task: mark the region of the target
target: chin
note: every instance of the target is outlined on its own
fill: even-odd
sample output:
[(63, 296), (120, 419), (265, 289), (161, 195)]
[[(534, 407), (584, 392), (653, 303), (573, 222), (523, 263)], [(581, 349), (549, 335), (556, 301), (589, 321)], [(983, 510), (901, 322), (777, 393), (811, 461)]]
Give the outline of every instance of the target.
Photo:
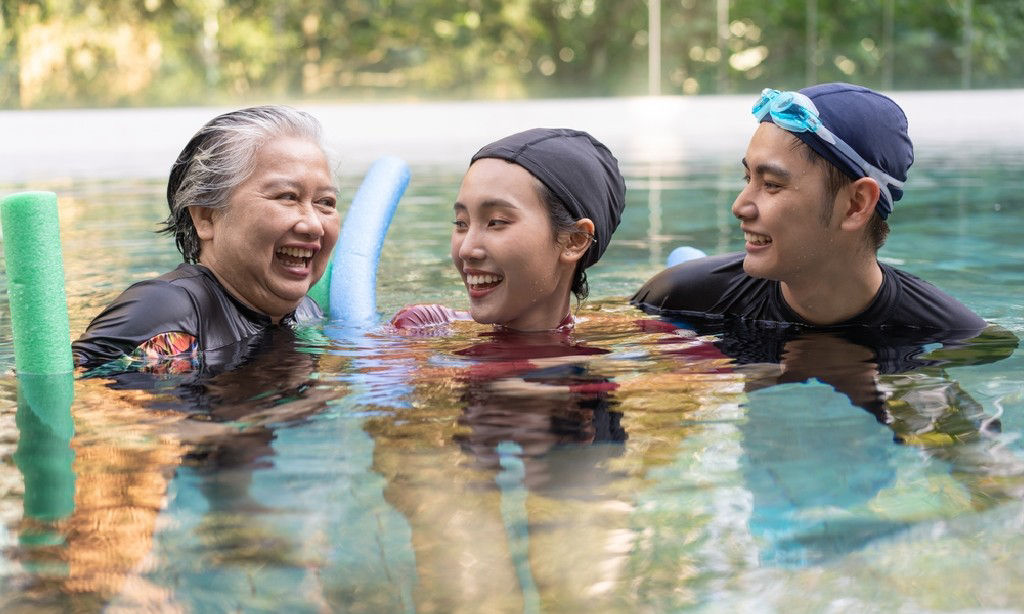
[(763, 279), (777, 280), (777, 277), (772, 274), (770, 267), (759, 266), (755, 263), (751, 263), (748, 255), (743, 264), (744, 272), (751, 277)]
[(498, 322), (493, 319), (486, 316), (479, 316), (470, 312), (472, 319), (476, 322), (482, 324), (498, 324)]
[(304, 289), (282, 289), (276, 294), (282, 301), (291, 303), (293, 308), (297, 307), (307, 293), (309, 288), (307, 287)]
[(471, 307), (469, 311), (472, 318), (475, 322), (483, 324), (502, 324), (502, 320), (493, 314), (487, 312), (474, 309)]

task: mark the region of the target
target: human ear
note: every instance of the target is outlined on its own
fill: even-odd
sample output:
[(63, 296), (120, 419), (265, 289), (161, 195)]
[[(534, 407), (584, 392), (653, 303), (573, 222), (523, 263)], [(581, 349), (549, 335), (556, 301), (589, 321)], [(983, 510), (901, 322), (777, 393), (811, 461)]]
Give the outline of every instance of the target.
[(209, 207), (197, 206), (189, 206), (188, 210), (199, 239), (205, 241), (212, 240), (214, 235), (214, 226), (213, 221), (215, 209)]
[(854, 181), (838, 194), (843, 200), (844, 208), (841, 227), (846, 230), (857, 230), (867, 226), (875, 212), (880, 194), (880, 188), (874, 179), (864, 177)]
[(563, 258), (573, 261), (579, 260), (586, 252), (594, 240), (594, 233), (595, 227), (593, 222), (588, 218), (584, 218), (575, 222), (575, 229), (567, 233), (562, 244), (563, 251), (562, 252)]

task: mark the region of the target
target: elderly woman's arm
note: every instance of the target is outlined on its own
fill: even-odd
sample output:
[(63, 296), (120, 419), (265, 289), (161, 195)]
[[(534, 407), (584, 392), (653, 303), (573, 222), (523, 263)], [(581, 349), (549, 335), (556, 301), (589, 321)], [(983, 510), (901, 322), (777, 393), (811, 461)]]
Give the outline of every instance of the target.
[(189, 294), (181, 288), (158, 279), (137, 283), (128, 288), (93, 320), (81, 337), (71, 345), (76, 366), (94, 367), (139, 352), (141, 357), (152, 358), (195, 353), (198, 348), (198, 325), (196, 308)]

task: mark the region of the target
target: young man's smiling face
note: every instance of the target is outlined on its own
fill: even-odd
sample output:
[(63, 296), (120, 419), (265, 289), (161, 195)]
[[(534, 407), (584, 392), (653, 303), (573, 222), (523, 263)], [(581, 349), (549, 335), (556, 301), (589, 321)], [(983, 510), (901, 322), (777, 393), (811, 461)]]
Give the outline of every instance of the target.
[(740, 222), (745, 238), (744, 270), (753, 277), (772, 279), (792, 284), (810, 281), (827, 270), (829, 265), (844, 257), (836, 243), (841, 216), (834, 215), (826, 222), (826, 206), (831, 211), (835, 206), (835, 199), (826, 204), (825, 167), (808, 159), (803, 146), (792, 134), (771, 123), (760, 124), (749, 144), (743, 162), (746, 185), (733, 203), (732, 210)]

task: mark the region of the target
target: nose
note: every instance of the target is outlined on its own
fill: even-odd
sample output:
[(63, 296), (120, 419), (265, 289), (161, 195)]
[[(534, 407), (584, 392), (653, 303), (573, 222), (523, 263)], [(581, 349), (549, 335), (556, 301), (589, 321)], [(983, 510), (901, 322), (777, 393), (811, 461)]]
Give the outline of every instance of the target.
[(307, 236), (313, 239), (318, 239), (325, 234), (325, 224), (322, 215), (311, 202), (306, 202), (301, 208), (298, 219), (294, 227), (296, 233)]
[(757, 214), (757, 208), (750, 193), (750, 185), (748, 184), (737, 196), (732, 205), (731, 210), (734, 216), (741, 220), (749, 220), (755, 218)]
[(466, 232), (453, 234), (453, 242), (456, 248), (453, 252), (463, 261), (475, 261), (482, 260), (485, 256), (485, 251), (482, 244), (481, 233), (475, 230), (472, 225)]

